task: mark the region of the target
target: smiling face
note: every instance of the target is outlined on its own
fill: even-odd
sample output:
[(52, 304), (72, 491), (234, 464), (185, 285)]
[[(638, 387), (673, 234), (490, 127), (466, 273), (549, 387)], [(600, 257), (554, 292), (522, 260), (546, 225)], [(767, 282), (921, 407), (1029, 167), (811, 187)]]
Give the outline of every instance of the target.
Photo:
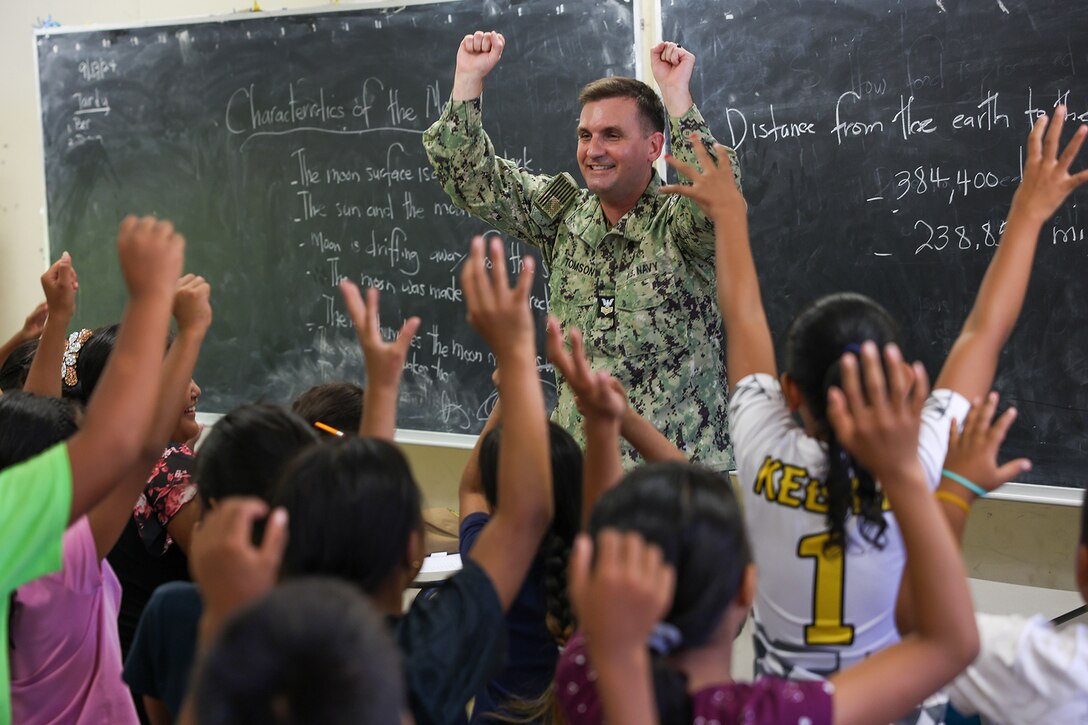
[(194, 380), (190, 380), (188, 393), (187, 406), (180, 417), (171, 435), (171, 440), (178, 442), (187, 442), (199, 435), (200, 431), (199, 425), (196, 421), (196, 405), (202, 391)]
[(620, 216), (634, 206), (651, 179), (652, 162), (660, 155), (664, 140), (663, 134), (651, 130), (640, 115), (636, 101), (632, 98), (616, 97), (588, 102), (583, 106), (579, 120), (577, 161), (588, 189), (599, 197), (611, 219), (611, 211), (618, 211)]

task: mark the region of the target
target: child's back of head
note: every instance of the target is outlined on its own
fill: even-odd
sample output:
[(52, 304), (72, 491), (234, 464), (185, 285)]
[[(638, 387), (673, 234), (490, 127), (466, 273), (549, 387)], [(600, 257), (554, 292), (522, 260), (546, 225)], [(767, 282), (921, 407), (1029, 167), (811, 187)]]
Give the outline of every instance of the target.
[(858, 531), (865, 540), (881, 549), (887, 524), (883, 514), (884, 499), (871, 475), (861, 467), (856, 467), (836, 439), (827, 418), (828, 389), (841, 385), (840, 358), (847, 351), (859, 352), (862, 342), (873, 341), (882, 349), (888, 343), (898, 343), (901, 336), (897, 324), (884, 308), (868, 297), (855, 293), (836, 293), (817, 299), (805, 308), (790, 325), (785, 341), (785, 373), (797, 386), (820, 430), (820, 435), (828, 444), (828, 471), (825, 482), (827, 493), (827, 520), (830, 533), (828, 545), (832, 547), (846, 545), (845, 522), (852, 513), (858, 517)]
[[(543, 586), (547, 609), (547, 624), (550, 632), (561, 645), (573, 632), (574, 620), (566, 590), (567, 570), (573, 541), (581, 526), (583, 455), (580, 446), (568, 432), (556, 423), (548, 423), (553, 477), (552, 485), (554, 512), (551, 526), (540, 547), (538, 559), (542, 566)], [(493, 511), (498, 505), (498, 463), (502, 430), (501, 426), (489, 432), (481, 443), (479, 457), (481, 481), (485, 497)]]
[(284, 473), (278, 486), (274, 503), (287, 509), (289, 516), (289, 537), (283, 563), (284, 576), (316, 575), (333, 576), (353, 582), (367, 594), (374, 595), (403, 563), (412, 533), (420, 533), (422, 526), (421, 495), (406, 460), (396, 446), (383, 440), (366, 438), (349, 438), (326, 445), (312, 447), (295, 459)]
[(113, 324), (92, 330), (81, 330), (70, 336), (64, 360), (62, 395), (86, 405), (94, 391), (118, 339), (120, 324)]
[(73, 435), (78, 429), (77, 407), (67, 401), (57, 398), (36, 395), (20, 391), (14, 391), (0, 396), (0, 471), (30, 458)]
[(230, 496), (256, 496), (267, 501), (272, 497), (275, 484), (286, 464), (297, 454), (318, 440), (313, 428), (295, 414), (279, 406), (257, 403), (237, 407), (217, 421), (204, 443), (197, 458), (197, 480), (199, 492), (205, 504)]
[(665, 561), (676, 569), (676, 586), (672, 605), (650, 644), (656, 655), (653, 668), (655, 690), (663, 722), (691, 722), (685, 675), (665, 662), (662, 656), (700, 647), (713, 639), (730, 605), (738, 596), (751, 557), (741, 510), (729, 482), (715, 472), (691, 464), (663, 463), (637, 468), (599, 499), (588, 524), (591, 537), (604, 529), (636, 532), (662, 549)]
[(22, 343), (14, 348), (0, 367), (0, 391), (8, 392), (21, 390), (25, 384), (30, 368), (39, 345), (39, 340), (35, 339)]
[(357, 435), (362, 417), (364, 393), (363, 388), (351, 382), (332, 382), (313, 386), (302, 393), (292, 402), (291, 409), (311, 426), (319, 422), (338, 430), (347, 435)]
[(237, 613), (228, 623), (203, 660), (195, 682), (197, 720), (206, 725), (236, 725), (240, 723), (306, 724), (315, 725), (347, 723), (383, 725), (400, 722), (405, 701), (399, 657), (379, 615), (357, 591), (345, 583), (327, 579), (306, 578), (283, 584), (256, 603)]

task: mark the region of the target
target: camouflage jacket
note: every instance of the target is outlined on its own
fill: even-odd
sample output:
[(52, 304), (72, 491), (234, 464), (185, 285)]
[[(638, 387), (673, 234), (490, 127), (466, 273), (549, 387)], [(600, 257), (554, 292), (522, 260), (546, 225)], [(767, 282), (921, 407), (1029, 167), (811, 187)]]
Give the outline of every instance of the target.
[[(440, 118), (424, 133), (424, 145), (444, 189), (458, 206), (509, 234), (539, 248), (547, 268), (551, 311), (567, 326), (577, 326), (584, 332), (590, 366), (608, 371), (626, 387), (630, 404), (691, 458), (721, 471), (733, 464), (726, 414), (727, 392), (723, 332), (715, 294), (714, 227), (693, 202), (684, 197), (658, 195), (661, 179), (656, 172), (635, 207), (610, 228), (597, 196), (584, 189), (556, 221), (550, 223), (531, 211), (531, 200), (553, 177), (533, 174), (498, 156), (483, 128), (480, 99), (466, 102), (449, 102)], [(709, 144), (714, 140), (695, 106), (680, 118), (669, 118), (674, 157), (695, 164), (689, 136), (694, 130)], [(560, 383), (558, 404), (552, 418), (581, 440), (581, 423), (570, 388)], [(735, 153), (729, 159), (739, 180)], [(629, 448), (625, 453), (628, 463), (636, 459)]]

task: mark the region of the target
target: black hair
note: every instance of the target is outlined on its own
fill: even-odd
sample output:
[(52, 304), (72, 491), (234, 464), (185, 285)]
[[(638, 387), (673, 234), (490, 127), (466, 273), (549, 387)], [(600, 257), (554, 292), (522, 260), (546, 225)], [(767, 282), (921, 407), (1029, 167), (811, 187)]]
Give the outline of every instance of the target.
[(305, 578), (281, 585), (231, 618), (202, 660), (194, 681), (196, 719), (204, 725), (337, 725), (347, 723), (382, 725), (399, 722), (406, 705), (400, 658), (379, 614), (357, 591), (345, 583), (329, 579)]
[(858, 353), (863, 342), (872, 341), (880, 347), (900, 340), (899, 328), (889, 313), (871, 298), (855, 293), (838, 293), (817, 299), (798, 315), (787, 332), (785, 347), (785, 371), (797, 385), (811, 412), (821, 428), (820, 435), (827, 442), (829, 464), (825, 483), (827, 500), (828, 548), (841, 548), (846, 544), (845, 522), (851, 514), (858, 516), (858, 530), (864, 540), (880, 548), (884, 546), (887, 523), (884, 517), (884, 497), (870, 473), (854, 463), (848, 452), (840, 445), (827, 419), (827, 394), (830, 387), (842, 385), (840, 359), (847, 350)]
[[(581, 526), (583, 455), (580, 446), (566, 430), (554, 422), (549, 422), (549, 434), (553, 479), (552, 483), (554, 516), (537, 555), (543, 569), (543, 585), (547, 614), (546, 624), (558, 644), (564, 645), (574, 631), (574, 618), (567, 592), (567, 579), (569, 559), (574, 540)], [(498, 466), (501, 443), (501, 427), (488, 432), (481, 443), (479, 459), (482, 486), (489, 505), (494, 509), (498, 507)]]
[[(78, 408), (72, 403), (56, 397), (38, 395), (22, 391), (13, 391), (0, 395), (0, 470), (16, 465), (33, 457), (72, 436), (78, 429)], [(16, 649), (11, 624), (16, 614), (16, 591), (9, 594), (8, 639), (9, 649)]]
[(363, 409), (364, 389), (353, 383), (340, 381), (312, 386), (297, 397), (291, 405), (292, 411), (304, 419), (311, 426), (320, 421), (348, 435), (358, 435)]
[(267, 501), (271, 499), (279, 476), (293, 456), (317, 441), (317, 434), (306, 422), (285, 408), (256, 402), (235, 408), (215, 423), (203, 444), (197, 457), (196, 479), (199, 493), (206, 506), (211, 500), (234, 496), (257, 496)]
[(0, 470), (20, 463), (71, 437), (78, 429), (77, 408), (70, 402), (54, 397), (37, 395), (23, 391), (13, 391), (0, 396)]
[[(719, 474), (696, 465), (675, 462), (649, 465), (636, 469), (601, 497), (591, 516), (588, 532), (595, 537), (603, 529), (638, 532), (649, 542), (661, 547), (665, 559), (676, 570), (676, 587), (672, 606), (663, 621), (676, 629), (680, 639), (672, 651), (694, 649), (708, 642), (715, 633), (729, 607), (740, 591), (746, 567), (751, 563), (751, 555), (739, 504), (728, 481)], [(662, 723), (691, 723), (692, 717), (685, 676), (656, 653), (653, 659), (654, 687)]]
[(314, 574), (338, 577), (350, 581), (369, 595), (375, 594), (387, 581), (404, 557), (412, 533), (422, 529), (421, 494), (405, 458), (396, 446), (384, 440), (352, 437), (310, 448), (298, 456), (284, 472), (277, 489), (275, 503), (289, 512), (289, 537), (282, 568), (285, 577)]
[(649, 131), (664, 133), (666, 115), (662, 101), (652, 88), (642, 81), (630, 77), (612, 76), (599, 79), (584, 86), (579, 95), (579, 102), (583, 107), (588, 103), (614, 98), (628, 98), (635, 101), (644, 127)]
[(21, 390), (23, 388), (39, 344), (39, 339), (33, 339), (22, 343), (14, 348), (0, 368), (0, 390), (5, 392)]
[(104, 370), (116, 343), (120, 325), (113, 324), (93, 330), (90, 337), (83, 343), (77, 355), (75, 368), (78, 380), (74, 385), (69, 385), (65, 382), (62, 386), (62, 396), (76, 400), (85, 405), (89, 400)]

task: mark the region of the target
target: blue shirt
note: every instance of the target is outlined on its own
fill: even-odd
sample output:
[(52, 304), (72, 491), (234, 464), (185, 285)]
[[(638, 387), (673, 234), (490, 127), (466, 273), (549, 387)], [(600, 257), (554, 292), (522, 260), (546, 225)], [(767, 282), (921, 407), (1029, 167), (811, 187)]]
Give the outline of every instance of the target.
[[(533, 563), (520, 590), (505, 617), (508, 640), (507, 667), (476, 693), (471, 723), (496, 722), (485, 715), (495, 712), (508, 713), (503, 704), (510, 700), (532, 700), (540, 696), (549, 686), (554, 676), (559, 653), (558, 645), (546, 626), (546, 599), (543, 584), (544, 570), (539, 557)], [(478, 536), (490, 519), (489, 514), (478, 512), (465, 516), (460, 525), (460, 552), (463, 558), (467, 556)]]

